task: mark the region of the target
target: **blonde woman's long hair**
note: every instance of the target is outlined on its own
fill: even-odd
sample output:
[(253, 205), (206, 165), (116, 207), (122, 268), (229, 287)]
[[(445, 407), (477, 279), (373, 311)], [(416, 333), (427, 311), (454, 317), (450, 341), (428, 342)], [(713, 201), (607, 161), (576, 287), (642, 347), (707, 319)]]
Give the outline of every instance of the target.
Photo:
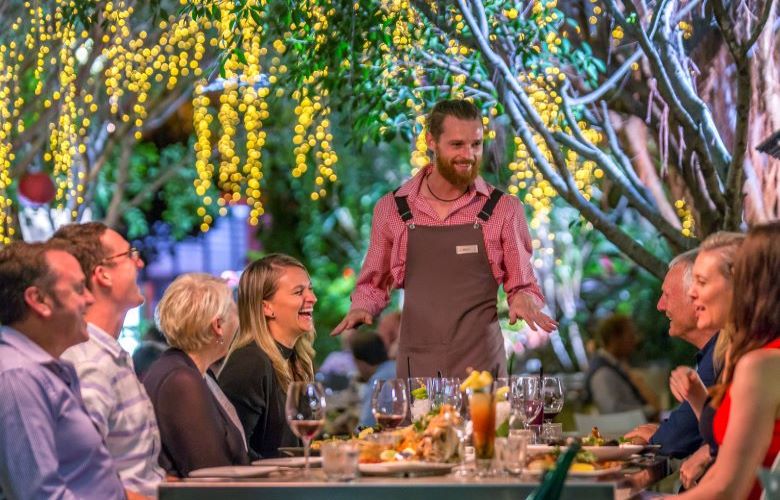
[(780, 282), (777, 277), (780, 270), (780, 220), (755, 226), (750, 229), (746, 238), (734, 263), (733, 298), (730, 310), (730, 322), (733, 326), (728, 358), (719, 385), (711, 390), (712, 404), (715, 408), (720, 405), (733, 379), (736, 366), (742, 357), (749, 352), (780, 338)]
[[(706, 252), (713, 252), (717, 254), (720, 260), (719, 271), (729, 283), (729, 287), (733, 286), (733, 269), (737, 251), (744, 240), (746, 235), (744, 233), (720, 231), (710, 235), (703, 241), (699, 247), (699, 255)], [(716, 372), (721, 371), (724, 366), (734, 329), (733, 323), (729, 320), (726, 325), (721, 329), (713, 351), (713, 362)]]
[(270, 358), (275, 374), (282, 388), (285, 393), (292, 380), (313, 380), (313, 364), (314, 350), (312, 345), (315, 334), (314, 330), (299, 337), (294, 346), (295, 358), (293, 370), (281, 354), (271, 333), (263, 309), (263, 301), (272, 299), (278, 288), (278, 283), (286, 267), (296, 267), (308, 272), (303, 264), (291, 256), (280, 254), (270, 254), (249, 264), (245, 269), (240, 279), (238, 291), (239, 331), (229, 351), (227, 358), (236, 350), (253, 342)]

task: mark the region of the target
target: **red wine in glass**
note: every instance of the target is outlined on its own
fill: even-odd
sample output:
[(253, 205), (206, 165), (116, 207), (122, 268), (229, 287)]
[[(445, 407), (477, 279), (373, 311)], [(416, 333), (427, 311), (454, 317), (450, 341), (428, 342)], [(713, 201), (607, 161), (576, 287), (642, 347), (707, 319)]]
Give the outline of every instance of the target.
[(554, 418), (561, 412), (559, 411), (553, 411), (547, 412), (549, 411), (544, 411), (543, 416), (545, 420), (550, 421), (554, 420)]
[(304, 448), (304, 477), (309, 478), (309, 458), (310, 444), (313, 437), (317, 435), (324, 424), (326, 412), (325, 389), (317, 382), (295, 381), (288, 386), (285, 408), (287, 421), (290, 428), (303, 442)]
[(324, 424), (324, 420), (291, 420), (289, 424), (294, 433), (302, 439), (310, 440), (317, 435)]
[(394, 414), (379, 413), (375, 415), (376, 421), (383, 429), (391, 429), (395, 428), (400, 425), (404, 418), (404, 415)]

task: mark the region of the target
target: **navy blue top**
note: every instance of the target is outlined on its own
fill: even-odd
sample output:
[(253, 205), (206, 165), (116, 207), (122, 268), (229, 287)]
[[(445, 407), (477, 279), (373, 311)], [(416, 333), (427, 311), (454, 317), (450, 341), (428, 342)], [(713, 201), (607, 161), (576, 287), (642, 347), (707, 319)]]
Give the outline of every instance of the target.
[[(701, 446), (703, 441), (699, 431), (699, 423), (688, 402), (684, 402), (671, 412), (668, 418), (662, 422), (654, 435), (650, 438), (650, 444), (661, 444), (660, 453), (675, 458), (683, 458), (689, 456)], [(713, 364), (713, 353), (718, 334), (716, 333), (696, 355), (697, 373), (705, 385), (709, 387), (715, 383), (716, 375)]]

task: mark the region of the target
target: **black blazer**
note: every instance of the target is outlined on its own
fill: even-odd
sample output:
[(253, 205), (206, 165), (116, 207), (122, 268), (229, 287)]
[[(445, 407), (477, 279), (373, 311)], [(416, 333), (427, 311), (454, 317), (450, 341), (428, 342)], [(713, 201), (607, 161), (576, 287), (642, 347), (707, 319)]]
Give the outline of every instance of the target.
[(161, 437), (162, 449), (158, 462), (168, 473), (185, 478), (191, 471), (206, 467), (249, 464), (249, 460), (240, 431), (233, 425), (229, 417), (212, 393), (193, 361), (185, 352), (171, 347), (150, 367), (143, 381), (145, 387), (154, 407)]
[[(251, 459), (266, 458), (278, 456), (278, 448), (300, 446), (300, 442), (287, 424), (285, 411), (286, 395), (279, 384), (269, 357), (253, 342), (230, 353), (221, 371), (218, 380), (220, 386), (235, 408), (243, 425)], [(276, 343), (284, 359), (291, 360), (294, 356), (294, 351)]]

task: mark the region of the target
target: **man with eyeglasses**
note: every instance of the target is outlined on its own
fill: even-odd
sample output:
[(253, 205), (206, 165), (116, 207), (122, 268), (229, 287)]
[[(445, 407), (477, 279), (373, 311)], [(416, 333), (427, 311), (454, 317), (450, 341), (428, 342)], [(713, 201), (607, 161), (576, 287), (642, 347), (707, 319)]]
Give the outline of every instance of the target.
[(164, 477), (164, 472), (158, 463), (161, 444), (153, 407), (142, 384), (136, 377), (131, 356), (122, 349), (118, 341), (127, 312), (143, 303), (144, 299), (137, 284), (138, 271), (144, 267), (139, 251), (131, 246), (119, 233), (98, 222), (62, 226), (55, 234), (52, 240), (65, 240), (70, 244), (87, 280), (87, 285), (96, 300), (85, 313), (90, 340), (66, 350), (62, 357), (74, 364), (80, 379), (83, 399), (93, 421), (105, 440), (109, 451), (114, 459), (125, 488), (149, 496), (154, 496), (158, 485)]

